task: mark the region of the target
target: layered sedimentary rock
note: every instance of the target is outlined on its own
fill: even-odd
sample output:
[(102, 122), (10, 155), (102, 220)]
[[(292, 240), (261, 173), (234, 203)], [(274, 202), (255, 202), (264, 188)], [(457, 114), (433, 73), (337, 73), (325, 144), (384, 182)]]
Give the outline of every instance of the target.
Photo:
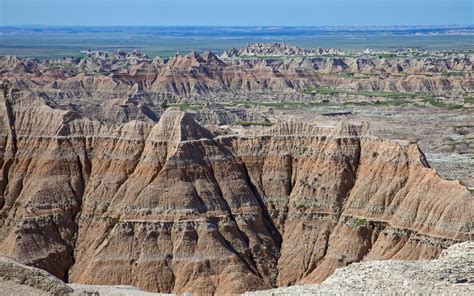
[(192, 116), (175, 108), (168, 108), (158, 121), (131, 120), (125, 123), (109, 124), (89, 119), (74, 111), (61, 109), (36, 92), (24, 91), (9, 80), (2, 85), (1, 115), (0, 252), (33, 266), (39, 267), (68, 282), (88, 284), (133, 285), (145, 290), (160, 292), (193, 292), (198, 294), (235, 293), (303, 282), (319, 282), (331, 274), (335, 268), (362, 260), (379, 259), (426, 259), (436, 257), (443, 249), (456, 242), (473, 239), (472, 225), (474, 201), (467, 189), (456, 181), (444, 181), (430, 167), (416, 144), (378, 139), (367, 134), (367, 127), (343, 123), (334, 128), (321, 128), (292, 120), (253, 132), (236, 135), (217, 136), (195, 122)]
[[(284, 101), (340, 103), (341, 99), (365, 103), (380, 100), (392, 100), (388, 103), (405, 103), (427, 105), (448, 102), (469, 106), (469, 99), (474, 89), (472, 55), (449, 55), (433, 58), (420, 57), (416, 58), (400, 57), (386, 58), (376, 56), (338, 57), (285, 56), (281, 58), (249, 58), (221, 59), (210, 52), (199, 54), (193, 52), (187, 55), (180, 55), (167, 59), (150, 59), (138, 52), (127, 53), (119, 51), (114, 53), (98, 52), (88, 52), (84, 58), (69, 58), (41, 61), (29, 58), (0, 57), (0, 78), (12, 88), (32, 96), (40, 96), (47, 105), (56, 109), (68, 110), (77, 115), (112, 125), (136, 120), (156, 123), (166, 107), (173, 105), (188, 107), (196, 103), (195, 117), (200, 123), (220, 125), (244, 122), (267, 122), (267, 118), (248, 111), (244, 108), (234, 108), (242, 102), (280, 102)], [(282, 55), (293, 47), (281, 45)]]
[[(374, 295), (389, 294), (393, 295), (424, 294), (472, 295), (474, 291), (474, 275), (471, 270), (474, 263), (474, 242), (464, 242), (450, 247), (442, 253), (439, 259), (428, 261), (414, 261), (414, 262), (394, 260), (373, 261), (356, 263), (338, 270), (321, 284), (303, 285), (245, 293), (245, 295), (338, 295), (342, 294), (359, 295)], [(23, 295), (27, 296), (50, 295), (118, 295), (148, 296), (171, 295), (143, 291), (131, 286), (121, 286), (66, 284), (44, 271), (20, 264), (4, 257), (0, 257), (0, 286), (4, 295)]]
[(100, 53), (89, 53), (85, 58), (49, 60), (40, 62), (29, 58), (0, 57), (1, 77), (33, 80), (34, 84), (26, 83), (31, 88), (48, 89), (47, 95), (53, 98), (64, 99), (73, 96), (108, 99), (125, 98), (144, 98), (155, 103), (160, 99), (168, 98), (176, 100), (175, 96), (190, 98), (218, 92), (249, 92), (302, 90), (311, 87), (326, 87), (357, 91), (365, 90), (375, 91), (449, 93), (457, 94), (472, 91), (474, 87), (472, 76), (473, 66), (471, 56), (452, 56), (437, 58), (409, 58), (360, 57), (348, 58), (335, 56), (330, 58), (320, 57), (296, 57), (281, 59), (246, 59), (222, 60), (212, 53), (181, 55), (168, 59), (146, 59), (137, 53), (125, 55), (122, 51), (114, 54)]

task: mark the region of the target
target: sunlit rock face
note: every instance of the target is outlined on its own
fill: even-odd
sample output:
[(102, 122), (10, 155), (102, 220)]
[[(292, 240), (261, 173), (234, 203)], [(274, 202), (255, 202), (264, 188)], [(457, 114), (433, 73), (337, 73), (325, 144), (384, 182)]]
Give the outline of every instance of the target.
[[(2, 84), (0, 112), (1, 120), (0, 157), (0, 252), (74, 283), (117, 285), (133, 285), (148, 291), (181, 293), (216, 294), (237, 293), (302, 282), (310, 283), (323, 281), (338, 267), (362, 260), (383, 259), (433, 259), (445, 248), (457, 242), (473, 239), (472, 224), (474, 201), (467, 189), (456, 181), (443, 180), (430, 167), (416, 144), (383, 140), (368, 135), (365, 127), (343, 123), (334, 128), (322, 128), (292, 120), (246, 134), (217, 136), (195, 122), (191, 115), (169, 107), (158, 120), (131, 120), (112, 124), (90, 119), (72, 110), (64, 110), (48, 103), (47, 99), (17, 81), (9, 80)], [(176, 58), (172, 67), (187, 67), (189, 61)], [(108, 78), (102, 78), (109, 91), (117, 86)]]

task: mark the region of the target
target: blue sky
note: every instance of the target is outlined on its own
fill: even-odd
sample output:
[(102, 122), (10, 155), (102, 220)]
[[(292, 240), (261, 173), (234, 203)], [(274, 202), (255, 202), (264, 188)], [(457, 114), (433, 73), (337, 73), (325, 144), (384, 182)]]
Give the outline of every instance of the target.
[(203, 25), (214, 26), (218, 25), (257, 26), (261, 25), (296, 26), (327, 26), (392, 25), (423, 25), (474, 24), (474, 0), (219, 0), (62, 0), (0, 0), (0, 25), (29, 25), (33, 24), (54, 25)]

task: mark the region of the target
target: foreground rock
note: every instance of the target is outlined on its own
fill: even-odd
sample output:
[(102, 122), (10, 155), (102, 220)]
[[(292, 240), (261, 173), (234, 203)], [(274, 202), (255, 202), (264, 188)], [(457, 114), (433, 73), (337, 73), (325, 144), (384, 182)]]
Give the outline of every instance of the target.
[(347, 267), (338, 269), (332, 276), (319, 285), (299, 285), (287, 288), (283, 288), (244, 294), (249, 296), (280, 295), (474, 295), (474, 242), (467, 242), (452, 246), (443, 252), (440, 258), (432, 261), (420, 261), (412, 262), (391, 260), (383, 261), (372, 261), (360, 263), (355, 263)]
[(0, 256), (0, 295), (21, 295), (25, 296), (48, 295), (66, 295), (71, 294), (75, 291), (60, 280), (43, 270), (20, 264), (8, 258)]
[(165, 295), (167, 294), (151, 293), (145, 292), (131, 286), (103, 286), (67, 284), (43, 270), (21, 264), (8, 258), (0, 256), (0, 295), (5, 296), (44, 296), (51, 295), (60, 296), (64, 295), (87, 296), (95, 295), (96, 296), (138, 296)]

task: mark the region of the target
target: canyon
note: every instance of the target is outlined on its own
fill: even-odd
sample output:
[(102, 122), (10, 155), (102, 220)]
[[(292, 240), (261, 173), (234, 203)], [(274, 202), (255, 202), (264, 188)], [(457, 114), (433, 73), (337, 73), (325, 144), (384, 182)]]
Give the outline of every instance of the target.
[[(27, 58), (1, 57), (0, 158), (0, 253), (22, 263), (42, 269), (68, 283), (96, 285), (131, 285), (146, 291), (165, 293), (192, 293), (200, 295), (241, 293), (303, 283), (321, 283), (337, 269), (361, 261), (396, 259), (405, 260), (434, 259), (451, 245), (473, 239), (474, 198), (468, 189), (457, 180), (446, 180), (433, 169), (416, 141), (408, 139), (383, 139), (374, 134), (370, 124), (331, 120), (315, 123), (284, 116), (275, 121), (259, 108), (242, 108), (242, 98), (270, 96), (292, 98), (304, 105), (336, 103), (347, 98), (382, 102), (402, 99), (427, 103), (459, 104), (458, 111), (469, 116), (470, 96), (473, 86), (471, 57), (412, 58), (337, 58), (291, 57), (279, 59), (238, 57), (239, 51), (227, 59), (211, 53), (180, 55), (167, 59), (150, 59), (138, 52), (89, 53), (83, 58), (39, 61)], [(277, 45), (281, 54), (300, 52)], [(320, 51), (316, 54), (342, 54), (338, 51)], [(462, 74), (445, 76), (450, 70)]]

